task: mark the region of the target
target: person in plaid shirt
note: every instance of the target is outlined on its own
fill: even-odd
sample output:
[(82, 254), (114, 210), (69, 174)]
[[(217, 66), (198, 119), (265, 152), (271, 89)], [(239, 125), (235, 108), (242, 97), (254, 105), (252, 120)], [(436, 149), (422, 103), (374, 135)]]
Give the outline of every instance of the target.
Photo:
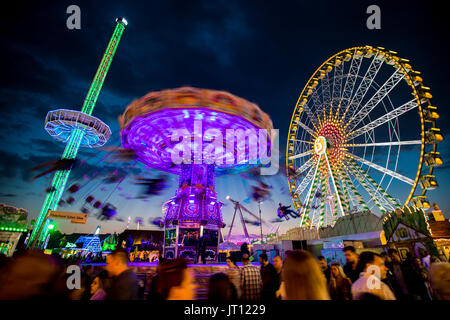
[(241, 300), (260, 300), (261, 296), (261, 283), (262, 283), (260, 271), (258, 267), (252, 265), (249, 259), (249, 255), (245, 253), (242, 257), (243, 266), (240, 271), (241, 271)]

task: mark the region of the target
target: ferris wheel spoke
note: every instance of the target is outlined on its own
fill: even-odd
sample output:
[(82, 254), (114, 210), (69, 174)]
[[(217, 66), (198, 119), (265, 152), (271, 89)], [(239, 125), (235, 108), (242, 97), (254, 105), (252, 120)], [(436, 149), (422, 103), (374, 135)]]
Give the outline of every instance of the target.
[(314, 115), (311, 111), (311, 110), (307, 104), (303, 106), (303, 109), (307, 115), (308, 118), (310, 119), (311, 123), (317, 132), (317, 129), (320, 124), (318, 117)]
[[(306, 198), (305, 197), (306, 203), (302, 206), (301, 213), (305, 212), (302, 215), (302, 220), (300, 224), (301, 226), (303, 225), (304, 217), (308, 215), (308, 212), (307, 207), (310, 201), (311, 193), (312, 190), (317, 183), (318, 177), (317, 173), (321, 158), (321, 155), (317, 161), (317, 162), (315, 167), (311, 168), (310, 172), (308, 172), (307, 176), (302, 181), (302, 182), (297, 190), (299, 196), (302, 194), (304, 189), (305, 189), (311, 180), (312, 179), (313, 181), (308, 191)], [(298, 190), (302, 188), (303, 190), (299, 191)], [(314, 172), (311, 174), (309, 173)]]
[[(326, 162), (329, 174), (330, 174), (331, 179), (333, 186), (334, 189), (337, 194), (337, 189), (335, 180), (328, 160), (327, 154), (328, 153), (324, 152)], [(337, 195), (337, 199), (339, 208), (342, 215), (343, 217), (344, 215), (344, 211), (342, 207), (341, 199), (340, 199), (339, 195)]]
[(315, 188), (313, 188), (314, 192), (311, 192), (310, 197), (311, 205), (309, 209), (308, 214), (310, 220), (313, 227), (317, 226), (316, 220), (317, 222), (317, 217), (318, 209), (320, 209), (320, 207), (321, 201), (316, 197), (317, 193), (321, 186), (323, 182), (321, 181), (317, 181), (316, 185), (315, 183)]
[(405, 76), (405, 74), (398, 68), (391, 76), (377, 91), (363, 107), (359, 108), (359, 112), (355, 113), (352, 117), (347, 123), (345, 127), (350, 131), (354, 128), (375, 108), (380, 102), (382, 100), (390, 93)]
[[(348, 204), (349, 206), (349, 212), (352, 212), (354, 208), (358, 208), (358, 204), (364, 211), (365, 209), (365, 203), (363, 199), (354, 186), (347, 172), (343, 171), (342, 172), (343, 184), (345, 189), (347, 190), (347, 194), (350, 201)], [(348, 190), (347, 188), (348, 185)]]
[(344, 215), (347, 210), (347, 203), (342, 190), (340, 182), (341, 180), (341, 175), (338, 169), (338, 168), (332, 167), (333, 177), (336, 177), (340, 180), (336, 181), (335, 187), (337, 197), (340, 199), (340, 202), (342, 206), (342, 215)]
[(371, 130), (372, 130), (385, 123), (399, 117), (401, 115), (417, 107), (418, 107), (418, 102), (414, 99), (410, 101), (395, 109), (371, 122), (356, 130), (352, 131), (346, 136), (346, 141), (357, 137)]
[(289, 160), (292, 160), (304, 157), (309, 155), (313, 153), (314, 151), (312, 150), (311, 150), (289, 157)]
[(317, 118), (319, 119), (319, 123), (321, 123), (321, 116), (324, 120), (326, 116), (326, 108), (330, 106), (332, 100), (331, 95), (329, 79), (328, 72), (325, 72), (325, 75), (322, 80), (321, 85), (322, 83), (321, 89), (323, 102), (321, 103), (319, 107), (316, 111)]
[(298, 177), (299, 176), (306, 170), (314, 164), (316, 159), (313, 157), (312, 157), (306, 161), (302, 166), (295, 171), (295, 173)]
[(296, 142), (305, 143), (310, 144), (314, 144), (314, 142), (305, 140), (295, 139), (293, 140)]
[(408, 141), (397, 141), (383, 142), (373, 143), (353, 144), (344, 144), (341, 146), (346, 147), (369, 147), (388, 146), (392, 146), (411, 145), (419, 145), (422, 143), (421, 140), (410, 140)]
[(351, 191), (355, 197), (359, 204), (363, 210), (369, 210), (369, 209), (363, 198), (357, 190), (354, 184), (353, 183), (349, 173), (350, 170), (346, 167), (347, 168), (343, 169), (344, 174), (343, 177), (346, 183), (348, 184)]
[(341, 108), (345, 109), (350, 101), (359, 72), (363, 57), (360, 55), (357, 56), (353, 53), (352, 59), (349, 70), (341, 97), (335, 117), (335, 119), (338, 119), (340, 110)]
[(326, 211), (326, 189), (326, 185), (329, 184), (328, 178), (324, 181), (322, 181), (321, 189), (320, 214), (318, 219), (316, 219), (315, 226), (321, 227)]
[(367, 165), (381, 172), (389, 175), (397, 179), (410, 185), (414, 185), (414, 180), (413, 180), (398, 173), (381, 166), (350, 153), (344, 152), (345, 155), (362, 163), (363, 164)]
[(306, 131), (312, 136), (315, 137), (316, 135), (316, 133), (309, 127), (307, 125), (300, 121), (295, 121), (296, 123)]
[(364, 172), (360, 166), (358, 166), (354, 160), (350, 160), (352, 166), (354, 170), (356, 170), (374, 187), (378, 197), (379, 194), (387, 200), (393, 208), (396, 208), (401, 207), (400, 206), (397, 201), (384, 190), (371, 176)]
[(388, 195), (384, 190), (377, 188), (376, 182), (366, 174), (363, 171), (357, 164), (350, 161), (349, 165), (352, 170), (352, 172), (355, 177), (365, 189), (369, 194), (374, 202), (378, 207), (383, 214), (388, 210), (394, 210), (399, 207), (399, 206), (392, 197)]
[(382, 204), (381, 200), (382, 196), (381, 198), (370, 185), (358, 171), (356, 170), (351, 169), (350, 171), (351, 173), (363, 188), (369, 195), (371, 199), (377, 206), (382, 213), (385, 213), (390, 206), (386, 206)]
[(382, 56), (377, 54), (371, 63), (363, 78), (360, 83), (356, 92), (347, 108), (346, 108), (342, 117), (341, 116), (341, 121), (345, 123), (358, 111), (358, 108), (364, 97), (368, 91), (371, 86), (374, 79), (378, 73), (382, 65), (384, 60)]
[[(316, 186), (317, 189), (318, 177), (316, 174), (318, 165), (316, 168), (314, 176), (313, 181), (309, 189), (306, 197), (305, 198), (306, 202), (304, 204), (301, 209), (301, 214), (302, 220), (301, 218), (300, 226), (303, 226), (308, 220), (311, 221), (311, 218), (309, 214), (308, 206), (311, 200), (312, 194), (313, 193), (311, 193), (315, 186)], [(306, 217), (306, 221), (305, 219)]]
[(332, 92), (332, 100), (330, 106), (330, 112), (329, 117), (331, 118), (333, 114), (333, 107), (336, 106), (336, 112), (338, 106), (340, 102), (342, 87), (343, 74), (344, 66), (344, 62), (340, 59), (340, 63), (336, 57), (335, 61), (334, 66), (335, 64), (334, 71), (333, 83)]
[(304, 110), (306, 113), (311, 122), (316, 132), (317, 131), (319, 130), (317, 129), (319, 125), (318, 120), (312, 113), (308, 106), (306, 106), (305, 105)]
[(329, 77), (327, 72), (326, 74), (322, 81), (322, 94), (323, 98), (322, 109), (325, 109), (325, 105), (326, 106), (330, 105), (331, 101), (331, 94), (330, 90)]
[[(311, 122), (316, 129), (320, 126), (321, 122), (319, 116), (319, 112), (317, 111), (321, 110), (322, 104), (322, 103), (318, 94), (317, 85), (313, 88), (309, 90), (312, 90), (310, 97), (313, 99), (308, 99), (304, 98), (303, 101), (299, 101), (299, 106), (303, 108)], [(312, 101), (314, 108), (314, 113), (312, 112), (311, 107), (311, 101)]]
[(339, 180), (338, 183), (338, 192), (341, 192), (342, 196), (341, 195), (341, 199), (345, 200), (343, 202), (343, 206), (344, 212), (348, 212), (350, 208), (349, 207), (349, 199), (348, 192), (343, 176), (340, 166), (340, 165), (335, 166), (336, 174)]
[[(335, 205), (333, 197), (334, 197), (330, 186), (329, 179), (327, 179), (326, 187), (326, 191), (327, 199), (325, 199), (329, 201), (327, 201), (322, 202), (326, 205), (324, 207), (328, 204), (329, 211), (331, 215), (334, 215), (334, 209)], [(328, 217), (328, 215), (326, 215), (326, 210), (323, 210), (325, 211), (321, 213), (320, 226), (322, 226), (325, 222)]]
[[(295, 192), (296, 193), (297, 193), (299, 197), (304, 191), (311, 181), (312, 180), (313, 180), (316, 175), (318, 169), (319, 163), (319, 161), (317, 161), (315, 166), (311, 167), (307, 174), (298, 187)], [(306, 163), (302, 166), (303, 169), (302, 173), (307, 168), (303, 168), (306, 164)], [(313, 159), (315, 158), (310, 158)]]
[(345, 204), (344, 207), (345, 212), (350, 212), (350, 208), (354, 206), (354, 202), (352, 198), (350, 197), (349, 192), (347, 188), (347, 184), (345, 183), (343, 175), (340, 172), (340, 178), (343, 189), (344, 199)]
[[(313, 104), (315, 108), (316, 113), (318, 109), (321, 108), (322, 105), (321, 100), (318, 94), (318, 90), (316, 86), (311, 96), (312, 98)], [(318, 116), (316, 115), (312, 115), (318, 120), (319, 120)]]

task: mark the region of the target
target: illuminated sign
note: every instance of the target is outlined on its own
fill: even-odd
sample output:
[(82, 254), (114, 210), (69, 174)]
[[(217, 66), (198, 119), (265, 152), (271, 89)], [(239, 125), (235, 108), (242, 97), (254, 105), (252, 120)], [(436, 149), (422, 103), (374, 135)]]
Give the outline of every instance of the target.
[(325, 249), (340, 249), (344, 248), (344, 244), (342, 240), (336, 240), (338, 241), (334, 241), (324, 242), (323, 247)]
[(88, 216), (88, 214), (80, 213), (67, 212), (59, 211), (55, 211), (49, 210), (49, 218), (67, 219), (72, 221), (70, 222), (72, 223), (85, 224)]

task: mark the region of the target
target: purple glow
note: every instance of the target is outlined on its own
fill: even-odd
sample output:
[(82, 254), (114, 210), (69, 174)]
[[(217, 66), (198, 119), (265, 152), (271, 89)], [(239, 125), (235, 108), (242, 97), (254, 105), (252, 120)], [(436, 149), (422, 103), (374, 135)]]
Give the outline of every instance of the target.
[[(214, 188), (214, 171), (208, 169), (215, 167), (212, 165), (181, 165), (182, 170), (180, 177), (180, 186), (177, 191), (175, 196), (165, 204), (165, 215), (164, 220), (166, 225), (170, 225), (172, 220), (177, 220), (181, 227), (185, 222), (199, 228), (201, 220), (205, 220), (211, 227), (216, 228), (222, 224), (222, 217), (220, 212), (221, 208), (221, 203), (216, 201), (217, 196), (214, 190), (208, 187)], [(195, 196), (195, 200), (191, 199)]]
[[(194, 122), (199, 115), (203, 116), (202, 125), (202, 133), (205, 140), (205, 131), (213, 129), (220, 130), (223, 137), (223, 153), (222, 157), (224, 164), (216, 167), (216, 175), (240, 172), (258, 165), (249, 163), (249, 149), (248, 142), (245, 146), (245, 150), (239, 150), (238, 147), (243, 148), (235, 142), (233, 153), (225, 153), (226, 144), (233, 141), (227, 141), (226, 130), (231, 129), (236, 130), (240, 129), (245, 132), (247, 129), (254, 130), (257, 136), (259, 128), (247, 120), (239, 116), (226, 113), (219, 113), (205, 108), (197, 107), (199, 108), (181, 109), (171, 109), (158, 111), (134, 118), (127, 127), (121, 130), (123, 148), (134, 150), (140, 161), (151, 167), (172, 173), (181, 174), (180, 165), (174, 165), (171, 156), (174, 146), (180, 142), (170, 142), (170, 137), (175, 130), (186, 129), (193, 137), (194, 133)], [(245, 154), (246, 158), (238, 163), (238, 154)], [(203, 151), (212, 142), (204, 141), (202, 143)], [(236, 159), (232, 164), (226, 164), (226, 159)], [(268, 141), (268, 148), (270, 145), (270, 141)], [(256, 163), (259, 159), (254, 159)], [(191, 150), (194, 150), (195, 144)]]
[[(220, 228), (224, 227), (221, 211), (223, 203), (219, 202), (215, 191), (215, 175), (219, 175), (244, 171), (252, 167), (258, 166), (260, 160), (269, 156), (267, 152), (271, 145), (270, 136), (272, 132), (260, 132), (260, 128), (273, 129), (272, 122), (269, 116), (260, 110), (258, 106), (226, 92), (186, 87), (177, 89), (151, 92), (140, 99), (133, 101), (119, 119), (123, 147), (134, 151), (139, 161), (150, 167), (179, 175), (179, 184), (175, 196), (163, 205), (166, 244), (164, 257), (182, 256), (185, 252), (186, 257), (196, 256), (196, 250), (189, 243), (202, 227), (208, 241), (218, 241)], [(210, 245), (208, 252), (212, 253), (210, 260), (217, 261), (218, 255), (217, 245)], [(182, 237), (173, 238), (175, 229), (185, 231)], [(187, 157), (188, 163), (180, 162)]]

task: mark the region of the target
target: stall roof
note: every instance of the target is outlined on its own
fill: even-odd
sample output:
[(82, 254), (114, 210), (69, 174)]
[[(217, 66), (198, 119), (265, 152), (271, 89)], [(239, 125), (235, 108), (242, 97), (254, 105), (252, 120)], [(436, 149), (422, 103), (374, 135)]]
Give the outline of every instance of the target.
[(432, 237), (436, 239), (450, 239), (450, 222), (447, 220), (443, 221), (428, 221), (431, 231)]

